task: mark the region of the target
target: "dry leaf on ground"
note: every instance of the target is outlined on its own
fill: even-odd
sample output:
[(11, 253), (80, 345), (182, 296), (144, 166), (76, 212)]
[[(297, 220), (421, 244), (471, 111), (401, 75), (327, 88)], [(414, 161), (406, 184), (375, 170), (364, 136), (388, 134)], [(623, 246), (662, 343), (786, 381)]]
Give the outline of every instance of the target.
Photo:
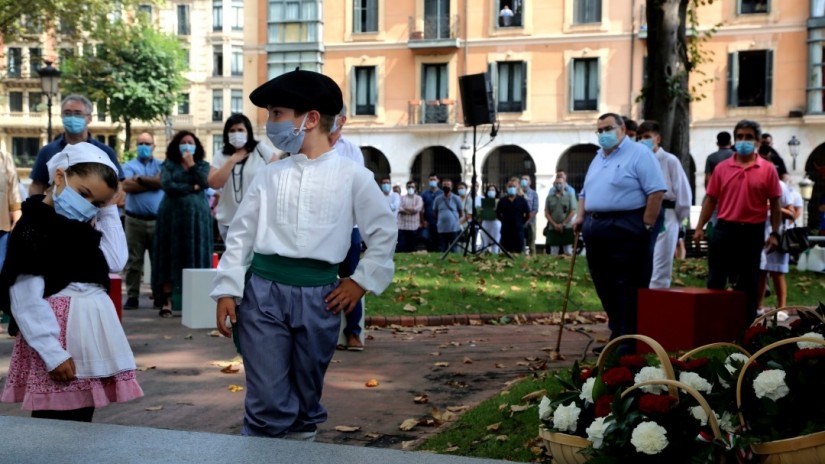
[(428, 396), (429, 395), (423, 394), (422, 395), (416, 396), (414, 398), (414, 403), (419, 404), (424, 404), (428, 402), (429, 401)]
[(540, 390), (534, 391), (525, 395), (521, 398), (522, 401), (527, 402), (539, 400), (544, 396), (548, 393), (547, 392), (544, 388)]
[(471, 358), (467, 357), (465, 357), (463, 362), (466, 364), (472, 364), (473, 362), (473, 360)]
[(529, 405), (511, 405), (509, 410), (513, 413), (520, 412), (522, 412), (532, 407)]
[(501, 441), (506, 441), (510, 438), (506, 435), (500, 435), (496, 436), (496, 441), (503, 442)]
[(185, 340), (191, 340), (193, 339), (193, 335), (191, 334), (189, 334), (184, 337)]
[(495, 368), (502, 369), (500, 368), (505, 368), (505, 365), (500, 363), (496, 363), (495, 366)]
[(140, 371), (144, 371), (157, 369), (156, 368), (156, 366), (152, 365), (154, 366), (148, 366), (140, 367), (136, 370)]
[(336, 431), (346, 433), (350, 433), (355, 432), (361, 429), (360, 427), (356, 426), (336, 426), (335, 429)]
[(156, 405), (158, 406), (153, 406), (145, 408), (146, 411), (159, 411), (163, 410), (164, 406), (162, 405)]
[(451, 364), (448, 362), (437, 362), (433, 365), (435, 365), (435, 367), (447, 367)]
[(414, 306), (410, 304), (406, 304), (402, 309), (405, 311), (410, 312), (416, 312), (417, 310), (418, 309)]
[(418, 425), (419, 425), (419, 420), (417, 419), (406, 419), (400, 424), (399, 429), (403, 431), (407, 431), (411, 430)]
[(447, 453), (455, 452), (459, 450), (459, 447), (457, 446), (451, 446), (444, 449), (444, 452), (449, 452)]
[(458, 406), (449, 406), (448, 405), (447, 410), (451, 412), (457, 413), (465, 411), (469, 409), (469, 406), (465, 405), (460, 405)]
[(239, 367), (235, 367), (235, 366), (231, 364), (221, 369), (222, 374), (223, 373), (228, 374), (235, 374), (239, 372)]
[(379, 438), (383, 435), (382, 434), (374, 432), (370, 432), (372, 433), (368, 433), (364, 434), (365, 437), (369, 439), (374, 440)]
[(501, 425), (501, 422), (499, 422), (487, 426), (486, 429), (488, 431), (498, 431)]
[(377, 379), (369, 379), (371, 380), (367, 381), (365, 385), (370, 388), (379, 386), (379, 381), (378, 383)]
[(232, 384), (228, 386), (228, 390), (233, 393), (240, 392), (244, 390), (244, 387), (239, 385)]

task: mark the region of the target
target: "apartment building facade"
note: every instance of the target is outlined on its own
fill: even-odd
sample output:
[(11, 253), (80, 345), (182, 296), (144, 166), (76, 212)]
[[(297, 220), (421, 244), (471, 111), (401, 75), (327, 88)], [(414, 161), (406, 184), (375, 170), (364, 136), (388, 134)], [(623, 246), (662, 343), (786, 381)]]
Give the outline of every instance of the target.
[[(462, 75), (489, 72), (496, 102), (499, 126), (494, 140), (489, 125), (478, 127), (476, 165), (481, 182), (502, 185), (509, 176), (528, 174), (543, 200), (549, 190), (556, 171), (563, 168), (573, 186), (580, 189), (587, 166), (596, 151), (595, 120), (600, 113), (615, 112), (640, 120), (643, 116), (639, 98), (645, 77), (646, 30), (643, 0), (348, 0), (321, 2), (314, 0), (268, 0), (258, 4), (258, 32), (247, 40), (265, 44), (246, 50), (253, 72), (245, 76), (245, 90), (296, 66), (322, 71), (340, 83), (350, 114), (344, 134), (362, 147), (368, 166), (379, 176), (390, 174), (394, 183), (425, 179), (431, 171), (442, 177), (469, 180), (472, 173), (473, 129), (463, 126), (458, 79)], [(706, 5), (697, 13), (703, 30), (719, 23), (719, 28), (704, 46), (713, 57), (699, 69), (716, 79), (699, 89), (707, 97), (692, 104), (690, 162), (687, 167), (698, 205), (704, 194), (704, 166), (707, 155), (714, 151), (716, 132), (731, 129), (742, 118), (756, 119), (774, 138), (775, 146), (798, 181), (806, 171), (817, 181), (815, 196), (825, 191), (815, 165), (825, 166), (822, 60), (825, 2), (814, 0), (791, 2), (760, 0), (737, 0)], [(793, 136), (801, 142), (798, 159), (792, 159), (787, 143)], [(256, 115), (256, 126), (263, 127), (265, 112), (246, 109)], [(500, 14), (506, 5), (512, 14)]]
[[(166, 121), (134, 121), (132, 125), (134, 134), (147, 130), (156, 135), (156, 157), (163, 158), (168, 139), (177, 130), (185, 129), (194, 132), (200, 139), (209, 158), (221, 150), (223, 123), (231, 112), (242, 112), (245, 95), (243, 87), (244, 60), (243, 56), (245, 13), (243, 0), (168, 0), (160, 6), (146, 4), (139, 7), (161, 31), (176, 35), (185, 51), (187, 65), (181, 99)], [(71, 55), (95, 53), (96, 44), (88, 41), (73, 42), (61, 35), (59, 30), (54, 32), (31, 28), (18, 42), (3, 44), (3, 58), (0, 68), (0, 149), (14, 155), (22, 179), (27, 178), (27, 172), (40, 148), (47, 143), (47, 106), (37, 71), (48, 59), (59, 69), (62, 62)], [(121, 153), (124, 149), (122, 128), (96, 105), (89, 129), (92, 135)], [(52, 115), (53, 137), (61, 134), (60, 101), (66, 94), (62, 92), (52, 98)]]

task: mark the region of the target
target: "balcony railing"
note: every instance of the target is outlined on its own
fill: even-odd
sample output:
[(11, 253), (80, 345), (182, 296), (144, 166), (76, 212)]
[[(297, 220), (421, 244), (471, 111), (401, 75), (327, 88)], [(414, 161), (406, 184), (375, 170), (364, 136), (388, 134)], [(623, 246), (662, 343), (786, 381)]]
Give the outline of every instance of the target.
[(452, 16), (446, 15), (440, 16), (426, 16), (422, 19), (418, 19), (414, 17), (409, 17), (409, 42), (436, 42), (443, 41), (452, 42), (459, 38), (460, 24), (460, 18), (457, 14)]
[(442, 99), (440, 100), (413, 100), (409, 101), (408, 120), (410, 125), (427, 124), (455, 124), (455, 116), (456, 106), (455, 101), (450, 99)]

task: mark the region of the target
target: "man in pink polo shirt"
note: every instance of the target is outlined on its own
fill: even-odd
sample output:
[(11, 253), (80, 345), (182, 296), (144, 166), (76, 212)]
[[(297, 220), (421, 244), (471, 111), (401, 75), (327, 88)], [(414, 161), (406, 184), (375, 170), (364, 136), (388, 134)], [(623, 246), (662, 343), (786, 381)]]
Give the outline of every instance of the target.
[[(707, 287), (711, 289), (725, 289), (730, 282), (736, 290), (746, 292), (747, 323), (755, 319), (758, 301), (757, 288), (762, 247), (770, 254), (778, 249), (781, 212), (779, 200), (782, 194), (777, 172), (772, 163), (758, 156), (756, 149), (761, 133), (759, 124), (749, 120), (742, 120), (734, 127), (735, 155), (717, 164), (706, 191), (706, 195), (694, 235), (697, 244), (704, 239), (704, 228), (714, 209), (718, 207), (718, 219), (708, 249), (708, 272)], [(766, 242), (764, 235), (769, 206), (771, 213), (771, 232)]]

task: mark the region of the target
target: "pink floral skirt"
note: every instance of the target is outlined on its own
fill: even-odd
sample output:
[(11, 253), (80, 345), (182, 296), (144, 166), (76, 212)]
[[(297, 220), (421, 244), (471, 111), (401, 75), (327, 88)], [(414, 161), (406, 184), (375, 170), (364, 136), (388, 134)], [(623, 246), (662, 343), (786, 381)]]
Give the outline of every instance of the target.
[[(45, 364), (36, 351), (28, 345), (21, 334), (17, 336), (11, 358), (8, 375), (0, 400), (5, 403), (22, 403), (22, 410), (70, 410), (91, 407), (99, 408), (114, 402), (126, 402), (143, 396), (143, 392), (138, 383), (134, 370), (124, 371), (110, 377), (76, 379), (70, 382), (55, 382), (50, 378)], [(48, 299), (57, 319), (60, 329), (59, 339), (62, 346), (66, 348), (66, 324), (68, 319), (70, 298), (61, 296)]]

